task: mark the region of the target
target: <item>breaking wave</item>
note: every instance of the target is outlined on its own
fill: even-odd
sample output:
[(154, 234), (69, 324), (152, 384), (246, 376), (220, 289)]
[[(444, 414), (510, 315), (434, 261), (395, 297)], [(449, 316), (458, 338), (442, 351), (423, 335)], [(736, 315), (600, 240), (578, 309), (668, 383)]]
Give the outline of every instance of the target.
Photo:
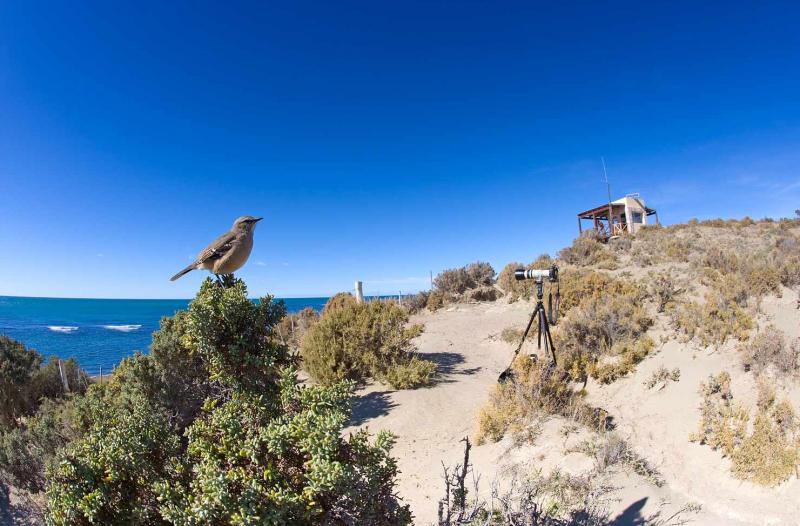
[(103, 325), (103, 328), (110, 330), (113, 330), (121, 332), (131, 332), (140, 329), (142, 325), (138, 324), (131, 324), (127, 325)]
[(65, 333), (70, 333), (74, 332), (78, 330), (78, 327), (74, 326), (48, 326), (47, 328), (50, 330), (54, 332)]

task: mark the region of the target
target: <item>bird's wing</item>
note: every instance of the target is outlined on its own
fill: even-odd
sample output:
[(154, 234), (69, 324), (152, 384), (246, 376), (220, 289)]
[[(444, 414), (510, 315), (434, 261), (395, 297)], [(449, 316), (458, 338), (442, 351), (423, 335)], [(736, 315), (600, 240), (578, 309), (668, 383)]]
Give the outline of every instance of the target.
[(235, 233), (231, 232), (227, 232), (218, 238), (207, 247), (198, 255), (197, 262), (200, 263), (210, 260), (220, 258), (230, 250), (236, 237)]

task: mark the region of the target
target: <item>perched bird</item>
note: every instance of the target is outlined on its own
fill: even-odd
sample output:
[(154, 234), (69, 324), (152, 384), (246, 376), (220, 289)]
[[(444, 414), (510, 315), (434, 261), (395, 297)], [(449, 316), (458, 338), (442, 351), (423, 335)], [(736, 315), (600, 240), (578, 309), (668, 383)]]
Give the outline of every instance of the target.
[(232, 229), (218, 238), (202, 251), (194, 262), (173, 276), (169, 281), (174, 281), (191, 271), (197, 269), (205, 269), (210, 271), (219, 279), (220, 275), (230, 274), (239, 269), (245, 264), (251, 252), (253, 245), (253, 235), (256, 224), (262, 217), (242, 216), (235, 220)]

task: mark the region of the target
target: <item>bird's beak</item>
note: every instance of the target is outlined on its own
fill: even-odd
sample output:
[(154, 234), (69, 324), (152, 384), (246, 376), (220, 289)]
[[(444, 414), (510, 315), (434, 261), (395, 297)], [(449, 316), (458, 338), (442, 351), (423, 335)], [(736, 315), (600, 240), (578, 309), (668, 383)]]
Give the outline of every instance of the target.
[(254, 222), (258, 222), (262, 220), (264, 218), (262, 217), (257, 217), (259, 218), (256, 218), (255, 217)]

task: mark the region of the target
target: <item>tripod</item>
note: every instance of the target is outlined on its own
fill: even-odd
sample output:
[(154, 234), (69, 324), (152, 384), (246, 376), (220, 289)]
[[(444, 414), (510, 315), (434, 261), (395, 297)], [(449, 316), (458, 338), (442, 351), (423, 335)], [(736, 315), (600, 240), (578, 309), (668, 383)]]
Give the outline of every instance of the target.
[[(544, 281), (542, 277), (536, 277), (536, 293), (537, 301), (521, 340), (515, 351), (510, 364), (508, 368), (500, 374), (498, 381), (501, 383), (505, 382), (512, 374), (512, 366), (514, 361), (521, 350), (526, 339), (534, 322), (538, 316), (537, 339), (537, 348), (542, 349), (542, 341), (544, 341), (545, 355), (549, 351), (552, 357), (553, 365), (557, 365), (553, 340), (550, 331), (548, 317), (543, 302), (543, 295)], [(556, 295), (556, 317), (553, 316), (552, 295), (548, 297), (548, 306), (551, 318), (556, 321), (559, 303), (560, 303), (560, 294), (557, 290)]]

